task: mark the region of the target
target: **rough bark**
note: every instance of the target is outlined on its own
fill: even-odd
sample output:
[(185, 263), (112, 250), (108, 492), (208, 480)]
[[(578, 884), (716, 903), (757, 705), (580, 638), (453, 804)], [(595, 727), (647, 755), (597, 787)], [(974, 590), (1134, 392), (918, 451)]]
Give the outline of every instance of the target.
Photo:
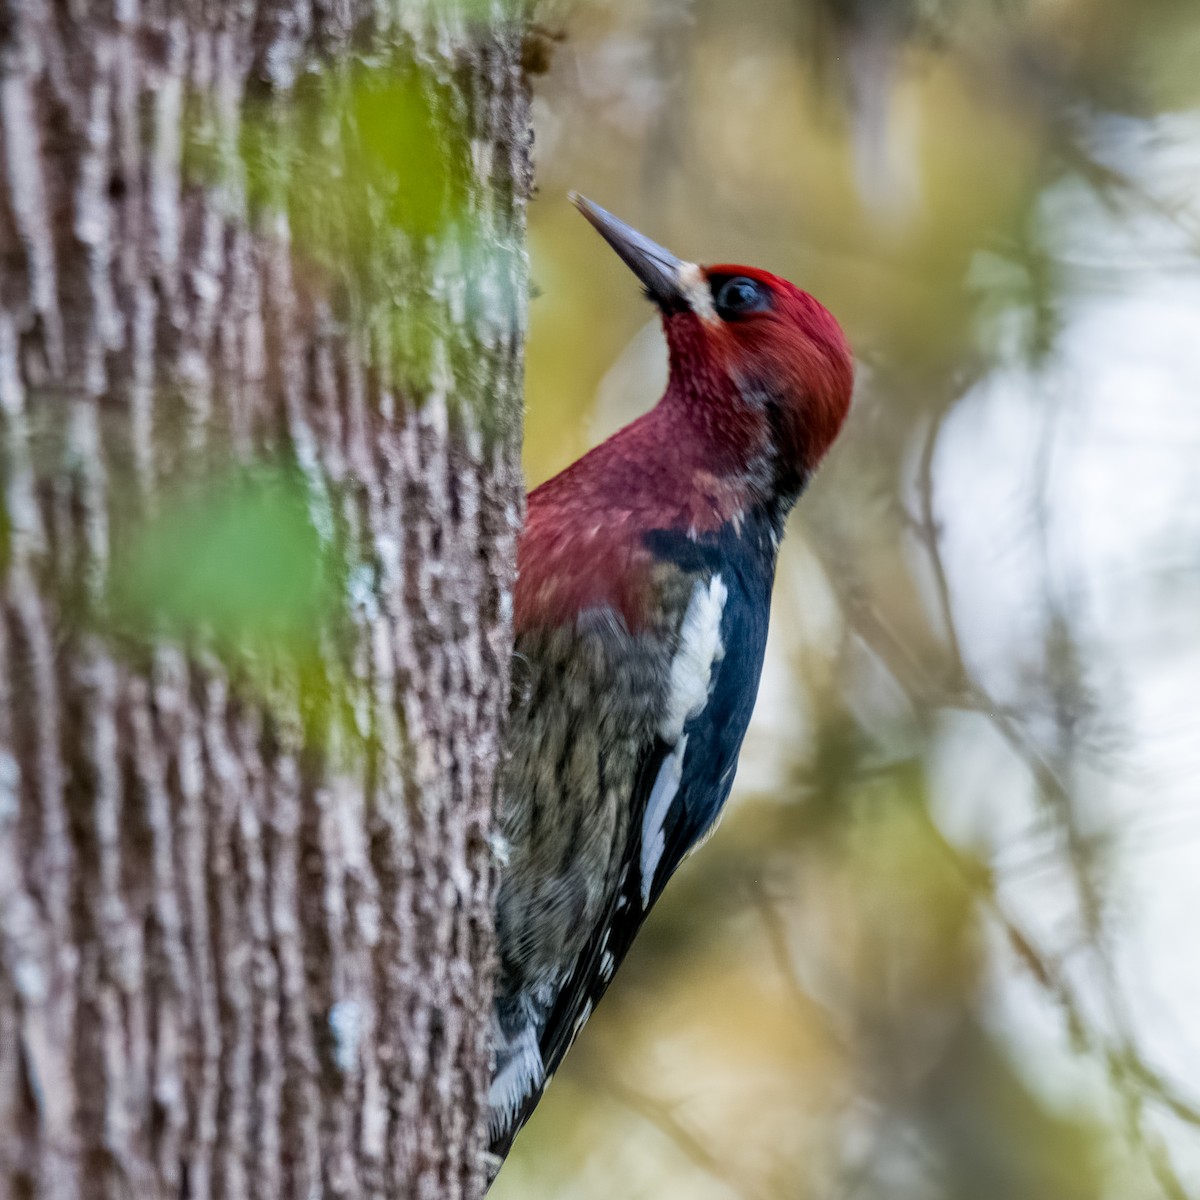
[[(513, 541), (521, 503), (518, 451), (524, 308), (523, 204), (528, 188), (527, 103), (519, 73), (519, 32), (499, 15), (399, 0), (145, 0), (12, 0), (0, 16), (0, 1105), (0, 1194), (16, 1197), (467, 1197), (481, 1192), (493, 871), (489, 847), (499, 727), (507, 691)], [(227, 460), (294, 465), (323, 540), (337, 547), (344, 612), (321, 631), (312, 660), (255, 667), (253, 644), (229, 652), (198, 631), (117, 632), (110, 587), (124, 536), (180, 483)], [(346, 236), (401, 248), (383, 319), (362, 271), (299, 245), (284, 183), (259, 187), (240, 149), (249, 120), (265, 122), (271, 139), (305, 138), (295, 99), (316, 79), (336, 81), (385, 61), (411, 65), (444, 120), (467, 133), (466, 214), (486, 265), (474, 271), (433, 238), (409, 238), (364, 204)], [(419, 368), (395, 353), (407, 319), (424, 329)]]

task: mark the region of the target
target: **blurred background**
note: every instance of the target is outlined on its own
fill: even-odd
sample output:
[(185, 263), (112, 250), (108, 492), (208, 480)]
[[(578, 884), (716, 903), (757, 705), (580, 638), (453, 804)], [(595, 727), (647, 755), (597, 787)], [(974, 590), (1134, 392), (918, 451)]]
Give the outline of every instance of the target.
[(525, 467), (532, 487), (656, 400), (666, 371), (658, 325), (629, 274), (566, 202), (575, 187), (687, 258), (763, 265), (813, 292), (842, 320), (859, 360), (855, 410), (842, 440), (792, 521), (780, 562), (766, 672), (732, 801), (718, 833), (678, 874), (498, 1180), (495, 1199), (888, 1200), (1200, 1197), (1200, 364), (1200, 3), (1184, 0), (582, 0), (543, 4), (535, 43), (538, 199), (530, 212), (533, 273)]

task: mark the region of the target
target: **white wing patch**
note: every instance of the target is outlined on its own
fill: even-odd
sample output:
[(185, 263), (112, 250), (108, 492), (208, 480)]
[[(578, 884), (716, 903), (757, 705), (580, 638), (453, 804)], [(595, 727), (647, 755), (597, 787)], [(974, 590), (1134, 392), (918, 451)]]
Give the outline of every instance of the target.
[(641, 892), (643, 907), (648, 906), (650, 893), (665, 845), (664, 822), (681, 783), (687, 739), (681, 732), (687, 721), (702, 710), (708, 698), (713, 668), (725, 656), (721, 635), (721, 622), (728, 593), (719, 573), (707, 584), (697, 582), (690, 599), (681, 630), (679, 647), (672, 661), (667, 711), (659, 730), (664, 741), (675, 744), (672, 753), (664, 760), (647, 801), (642, 823)]
[(717, 573), (708, 584), (697, 583), (690, 599), (681, 630), (679, 647), (671, 664), (670, 688), (666, 714), (660, 728), (660, 735), (669, 745), (677, 741), (687, 720), (701, 711), (707, 700), (713, 668), (725, 656), (721, 635), (721, 621), (728, 593), (721, 576)]
[(586, 999), (582, 1008), (574, 1020), (572, 1032), (572, 1038), (576, 1038), (589, 1018), (593, 1007), (591, 999)]
[(664, 821), (681, 782), (683, 759), (688, 738), (681, 735), (674, 751), (663, 761), (647, 802), (642, 825), (641, 870), (641, 895), (643, 908), (647, 907), (655, 873), (665, 847)]

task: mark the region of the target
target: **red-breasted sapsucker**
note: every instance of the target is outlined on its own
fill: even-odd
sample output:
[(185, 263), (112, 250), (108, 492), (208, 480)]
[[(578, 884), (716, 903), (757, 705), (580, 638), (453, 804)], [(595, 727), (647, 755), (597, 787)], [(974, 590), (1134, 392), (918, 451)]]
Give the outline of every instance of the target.
[(497, 917), (500, 964), (493, 1024), (495, 1066), (490, 1098), (492, 1150), (498, 1165), (625, 955), (645, 917), (683, 858), (711, 830), (729, 794), (762, 669), (776, 554), (787, 515), (840, 429), (849, 408), (854, 369), (846, 340), (834, 317), (811, 296), (765, 271), (730, 265), (706, 267), (682, 261), (584, 198), (574, 203), (634, 272), (661, 313), (669, 350), (670, 380), (659, 404), (529, 495), (515, 597), (516, 653), (500, 820), (508, 858), (502, 874)]

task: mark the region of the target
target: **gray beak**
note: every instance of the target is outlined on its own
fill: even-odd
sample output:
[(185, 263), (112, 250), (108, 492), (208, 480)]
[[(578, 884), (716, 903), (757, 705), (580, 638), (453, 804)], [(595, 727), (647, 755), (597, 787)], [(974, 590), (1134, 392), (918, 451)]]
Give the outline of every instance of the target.
[(685, 270), (691, 266), (600, 207), (577, 193), (571, 192), (568, 197), (572, 202), (616, 252), (642, 283), (649, 297), (667, 311), (689, 306), (685, 288)]

